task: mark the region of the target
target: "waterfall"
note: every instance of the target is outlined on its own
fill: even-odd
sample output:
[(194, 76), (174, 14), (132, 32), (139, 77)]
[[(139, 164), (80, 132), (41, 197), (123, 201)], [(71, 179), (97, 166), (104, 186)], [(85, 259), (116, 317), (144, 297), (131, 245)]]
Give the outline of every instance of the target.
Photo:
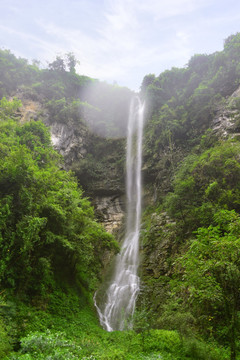
[(129, 113), (128, 126), (126, 165), (127, 212), (127, 220), (125, 237), (119, 254), (117, 255), (113, 275), (105, 294), (103, 303), (99, 305), (95, 295), (95, 305), (98, 312), (101, 325), (108, 331), (121, 330), (132, 327), (132, 317), (134, 313), (136, 301), (140, 286), (140, 281), (137, 273), (139, 262), (139, 239), (141, 215), (141, 178), (142, 156), (143, 117), (144, 113), (144, 105), (140, 100), (137, 96), (132, 99)]

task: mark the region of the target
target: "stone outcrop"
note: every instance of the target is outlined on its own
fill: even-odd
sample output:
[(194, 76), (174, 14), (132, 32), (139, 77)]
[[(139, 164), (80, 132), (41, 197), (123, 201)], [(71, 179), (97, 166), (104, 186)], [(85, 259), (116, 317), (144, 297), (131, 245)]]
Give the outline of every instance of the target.
[(35, 98), (31, 96), (25, 91), (21, 89), (18, 89), (16, 93), (15, 92), (11, 98), (15, 97), (20, 100), (21, 100), (22, 104), (22, 105), (18, 110), (18, 114), (17, 114), (19, 117), (21, 122), (27, 122), (32, 120), (36, 121), (41, 119), (45, 121), (47, 121), (48, 117), (47, 111), (44, 109), (40, 99)]
[[(21, 121), (39, 120), (43, 120), (50, 129), (52, 141), (55, 148), (64, 158), (65, 169), (72, 169), (77, 175), (86, 195), (90, 197), (95, 208), (97, 216), (107, 230), (112, 233), (117, 233), (121, 228), (125, 212), (123, 162), (121, 166), (116, 165), (119, 160), (116, 148), (114, 143), (107, 145), (107, 141), (92, 134), (83, 122), (75, 123), (77, 124), (69, 123), (67, 118), (65, 122), (53, 122), (47, 111), (43, 106), (40, 99), (35, 99), (21, 91), (15, 95), (22, 100), (23, 105), (20, 111)], [(173, 155), (173, 149), (166, 148), (159, 156), (158, 162), (153, 166), (144, 161), (143, 178), (145, 186), (144, 193), (144, 199), (145, 205), (153, 204), (169, 191), (171, 191), (171, 185), (170, 178), (175, 166), (184, 156), (183, 152), (178, 149), (174, 149), (174, 158)], [(239, 113), (240, 105), (240, 86), (226, 101), (226, 103), (222, 105), (217, 109), (211, 125), (214, 134), (222, 138), (240, 136), (240, 117)], [(119, 148), (119, 140), (115, 140), (117, 145)], [(99, 154), (96, 148), (100, 148)], [(120, 157), (125, 156), (121, 153)], [(89, 160), (91, 156), (91, 164)]]
[(121, 227), (124, 214), (124, 181), (122, 175), (123, 172), (116, 163), (118, 159), (115, 156), (114, 144), (110, 154), (107, 153), (100, 156), (96, 150), (97, 147), (104, 148), (106, 140), (103, 138), (96, 137), (82, 124), (70, 127), (69, 125), (61, 123), (51, 123), (50, 128), (52, 141), (55, 148), (64, 158), (65, 167), (74, 171), (79, 180), (79, 182), (85, 191), (85, 195), (89, 196), (96, 211), (96, 215), (107, 231), (111, 233), (117, 233)]
[(96, 211), (97, 217), (108, 232), (117, 234), (121, 228), (125, 212), (124, 183), (123, 167), (124, 161), (119, 165), (124, 150), (124, 142), (118, 139), (108, 141), (90, 132), (85, 123), (81, 121), (74, 123), (67, 119), (63, 122), (53, 120), (44, 106), (44, 101), (23, 90), (19, 90), (14, 96), (20, 99), (23, 105), (19, 110), (19, 117), (21, 122), (42, 120), (50, 129), (51, 138), (54, 148), (64, 157), (64, 168), (75, 172), (80, 184), (83, 188), (85, 195), (89, 197)]
[(141, 236), (142, 240), (141, 253), (141, 267), (140, 271), (141, 281), (141, 292), (138, 300), (139, 306), (142, 302), (146, 306), (158, 312), (159, 308), (164, 301), (167, 293), (166, 287), (172, 272), (172, 263), (177, 250), (177, 245), (175, 240), (176, 236), (176, 223), (172, 221), (168, 215), (164, 212), (159, 214), (155, 213), (151, 213), (150, 224), (143, 224), (142, 234)]
[[(30, 99), (23, 99), (22, 101), (23, 105), (19, 110), (22, 122), (26, 122), (32, 120), (39, 120), (41, 116), (40, 114), (42, 107), (40, 103), (36, 101), (34, 101)], [(47, 118), (47, 114), (45, 114), (46, 116)]]
[(229, 136), (233, 137), (240, 136), (240, 86), (230, 97), (226, 99), (226, 103), (222, 105), (217, 109), (216, 114), (212, 122), (212, 128), (214, 133), (218, 136), (222, 138), (226, 138)]
[(107, 231), (113, 234), (117, 234), (122, 227), (125, 211), (125, 200), (124, 196), (96, 196), (93, 201), (93, 204), (96, 210), (96, 214), (99, 220), (103, 225)]
[(158, 278), (162, 275), (166, 275), (170, 272), (169, 265), (166, 261), (173, 251), (173, 242), (175, 235), (175, 227), (176, 223), (171, 220), (169, 216), (165, 213), (158, 214), (154, 213), (151, 216), (151, 227), (144, 231), (143, 236), (145, 240), (142, 246), (143, 254), (143, 264), (142, 271), (145, 276), (150, 276), (154, 278)]
[(63, 123), (56, 122), (48, 124), (50, 128), (51, 137), (54, 148), (64, 157), (64, 162), (67, 169), (71, 168), (72, 163), (84, 158), (87, 153), (87, 132), (86, 128), (82, 127), (81, 129), (75, 128)]

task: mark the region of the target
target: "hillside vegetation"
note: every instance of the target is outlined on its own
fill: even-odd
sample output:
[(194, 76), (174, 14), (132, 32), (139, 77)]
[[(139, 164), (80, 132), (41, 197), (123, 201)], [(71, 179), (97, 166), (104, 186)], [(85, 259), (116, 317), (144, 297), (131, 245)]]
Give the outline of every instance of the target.
[[(193, 334), (218, 340), (222, 344), (231, 347), (231, 359), (235, 359), (238, 346), (239, 323), (238, 316), (240, 308), (239, 295), (240, 286), (239, 227), (240, 196), (239, 181), (240, 177), (239, 108), (239, 100), (238, 93), (230, 97), (238, 88), (240, 83), (240, 34), (225, 39), (224, 50), (210, 55), (196, 55), (191, 58), (186, 68), (167, 71), (158, 76), (148, 75), (143, 79), (142, 91), (148, 99), (148, 114), (150, 119), (147, 124), (145, 135), (145, 158), (146, 178), (150, 191), (155, 191), (156, 202), (146, 210), (143, 234), (143, 277), (145, 284), (145, 293), (142, 297), (143, 303), (148, 298), (147, 313), (155, 314), (149, 318), (152, 326), (177, 330), (184, 334)], [(225, 117), (230, 124), (221, 130), (221, 122)], [(218, 118), (219, 128), (214, 128), (213, 118)]]
[[(147, 102), (143, 165), (145, 202), (141, 237), (142, 241), (140, 273), (142, 285), (134, 320), (134, 327), (132, 331), (107, 333), (99, 327), (92, 297), (101, 280), (106, 259), (120, 249), (113, 236), (105, 232), (101, 225), (96, 221), (93, 208), (81, 188), (90, 189), (94, 197), (94, 184), (101, 182), (108, 186), (108, 172), (115, 187), (123, 180), (124, 153), (127, 113), (132, 92), (128, 89), (103, 83), (75, 73), (76, 59), (72, 53), (59, 57), (44, 70), (36, 61), (30, 64), (24, 59), (16, 58), (10, 51), (0, 50), (0, 201), (0, 358), (7, 360), (20, 359), (28, 360), (37, 359), (59, 360), (72, 359), (120, 359), (213, 360), (238, 359), (240, 350), (239, 334), (240, 292), (240, 162), (239, 123), (240, 99), (237, 91), (240, 84), (240, 33), (225, 39), (223, 51), (208, 55), (194, 55), (185, 68), (168, 70), (157, 76), (149, 73), (142, 81), (141, 95)], [(79, 131), (78, 136), (86, 136), (88, 152), (69, 166), (73, 171), (66, 171), (64, 160), (53, 148), (49, 130), (43, 123), (47, 113), (48, 125), (58, 123)], [(21, 99), (30, 99), (41, 104), (41, 110), (36, 118), (26, 122), (21, 120)], [(225, 126), (213, 127), (215, 118), (227, 119)]]

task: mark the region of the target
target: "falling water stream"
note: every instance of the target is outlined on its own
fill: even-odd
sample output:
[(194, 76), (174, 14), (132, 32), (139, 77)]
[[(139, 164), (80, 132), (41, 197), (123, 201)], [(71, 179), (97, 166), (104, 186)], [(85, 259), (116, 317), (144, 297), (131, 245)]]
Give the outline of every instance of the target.
[(132, 327), (132, 317), (134, 313), (136, 301), (140, 286), (140, 281), (137, 273), (139, 262), (139, 238), (141, 214), (141, 178), (142, 156), (143, 117), (144, 113), (144, 105), (137, 96), (132, 99), (130, 108), (128, 126), (126, 164), (126, 178), (127, 200), (127, 220), (125, 237), (119, 254), (117, 255), (113, 274), (111, 280), (104, 297), (104, 301), (98, 301), (95, 295), (95, 304), (98, 312), (101, 325), (108, 331), (121, 330)]

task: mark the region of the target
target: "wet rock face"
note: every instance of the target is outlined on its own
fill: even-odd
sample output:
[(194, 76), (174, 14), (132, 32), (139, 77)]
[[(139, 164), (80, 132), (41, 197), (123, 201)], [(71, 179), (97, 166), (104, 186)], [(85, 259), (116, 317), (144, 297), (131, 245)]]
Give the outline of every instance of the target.
[(98, 137), (91, 133), (83, 122), (74, 123), (70, 121), (53, 121), (44, 106), (44, 100), (38, 98), (34, 98), (22, 90), (13, 95), (17, 97), (21, 100), (23, 105), (19, 110), (20, 121), (22, 122), (42, 120), (49, 128), (53, 147), (64, 157), (64, 168), (67, 170), (73, 170), (78, 178), (80, 184), (83, 188), (86, 196), (90, 197), (98, 218), (108, 232), (117, 234), (122, 225), (125, 207), (124, 202), (124, 184), (123, 165), (119, 164), (119, 160), (124, 157), (124, 146), (120, 140), (113, 140), (109, 145), (106, 139)]
[(84, 158), (87, 152), (86, 145), (86, 130), (82, 128), (82, 131), (78, 131), (81, 129), (76, 129), (65, 124), (56, 122), (50, 125), (50, 130), (52, 142), (54, 147), (64, 158), (66, 167), (69, 168), (73, 162), (78, 160)]
[(154, 278), (158, 278), (162, 275), (168, 274), (171, 270), (166, 260), (176, 250), (173, 249), (175, 237), (175, 229), (176, 223), (170, 219), (170, 217), (165, 213), (158, 214), (154, 213), (151, 216), (151, 225), (149, 229), (143, 231), (143, 243), (142, 248), (143, 252), (142, 261), (143, 265), (142, 267), (143, 275), (150, 276)]
[(103, 143), (107, 140), (97, 138), (94, 142), (94, 136), (89, 132), (87, 128), (80, 124), (76, 126), (71, 127), (67, 124), (59, 123), (55, 123), (50, 124), (50, 129), (52, 141), (55, 148), (64, 158), (65, 168), (73, 170), (78, 178), (80, 184), (85, 191), (85, 195), (90, 196), (97, 217), (107, 231), (113, 234), (117, 234), (121, 228), (124, 215), (124, 179), (122, 182), (122, 172), (118, 171), (118, 167), (116, 161), (113, 149), (110, 155), (106, 152), (99, 158), (94, 152), (100, 141)]
[(124, 199), (123, 195), (124, 180), (122, 185), (121, 176), (122, 172), (119, 172), (116, 163), (114, 152), (112, 149), (112, 158), (108, 159), (109, 154), (105, 153), (99, 158), (98, 154), (95, 154), (97, 145), (99, 147), (99, 142), (104, 144), (107, 140), (98, 138), (94, 139), (94, 135), (90, 133), (86, 127), (82, 124), (71, 126), (67, 124), (55, 122), (50, 124), (49, 123), (52, 141), (55, 148), (64, 158), (65, 169), (70, 169), (74, 171), (79, 180), (80, 185), (84, 188), (85, 194), (91, 198), (97, 217), (107, 231), (111, 233), (117, 234), (122, 225), (122, 221), (124, 216)]
[(172, 267), (174, 257), (177, 252), (176, 235), (176, 223), (170, 219), (167, 213), (152, 213), (150, 219), (147, 224), (142, 224), (141, 238), (142, 242), (141, 249), (141, 290), (138, 301), (139, 306), (144, 304), (158, 313), (162, 303), (164, 303), (164, 300), (168, 291), (167, 288), (169, 279), (172, 273)]
[(238, 114), (238, 111), (224, 108), (218, 112), (216, 116), (213, 120), (213, 130), (217, 135), (222, 137), (225, 138), (230, 134), (228, 133), (233, 133), (235, 128), (235, 123), (234, 118), (236, 117), (234, 116)]
[(125, 206), (125, 201), (123, 196), (96, 196), (93, 201), (93, 204), (96, 210), (96, 214), (99, 220), (107, 231), (113, 234), (117, 234), (122, 226), (124, 216), (125, 212), (124, 210)]
[(78, 127), (77, 129), (61, 123), (52, 123), (50, 127), (52, 141), (55, 148), (64, 158), (65, 167), (74, 171), (79, 180), (80, 185), (84, 188), (85, 194), (91, 198), (97, 217), (104, 227), (108, 232), (116, 234), (122, 226), (122, 222), (124, 215), (124, 198), (123, 194), (124, 180), (120, 181), (122, 177), (114, 163), (116, 162), (111, 163), (107, 158), (109, 154), (104, 155), (105, 160), (103, 163), (97, 158), (92, 157), (92, 149), (97, 144), (92, 144), (91, 136), (86, 129)]

